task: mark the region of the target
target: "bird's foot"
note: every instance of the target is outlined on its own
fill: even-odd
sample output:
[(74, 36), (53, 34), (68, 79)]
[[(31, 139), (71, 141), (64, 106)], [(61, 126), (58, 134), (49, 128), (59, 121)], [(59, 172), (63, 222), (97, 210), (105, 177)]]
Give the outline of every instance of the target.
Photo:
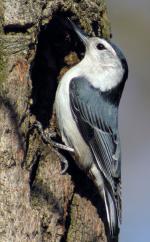
[(62, 166), (61, 173), (62, 175), (65, 174), (69, 166), (67, 159), (56, 149), (55, 148), (55, 152), (59, 158), (61, 162), (61, 168)]
[(59, 152), (59, 148), (61, 150), (69, 151), (67, 152), (74, 153), (74, 149), (70, 147), (52, 140), (54, 138), (56, 138), (56, 132), (49, 133), (51, 132), (45, 132), (43, 129), (42, 124), (38, 121), (36, 121), (33, 125), (32, 127), (34, 127), (38, 129), (39, 133), (40, 133), (42, 138), (46, 143), (50, 144), (54, 148), (54, 152), (57, 154), (61, 161), (63, 165), (63, 170), (62, 168), (61, 174), (63, 174), (67, 171), (68, 167), (68, 162), (66, 158)]
[(43, 139), (46, 143), (50, 144), (54, 147), (58, 149), (64, 150), (70, 152), (74, 153), (74, 149), (70, 147), (63, 144), (57, 142), (53, 140), (52, 139), (52, 138), (56, 138), (57, 134), (56, 132), (51, 132), (53, 133), (47, 132), (46, 133), (43, 129), (42, 124), (38, 121), (37, 121), (32, 125), (37, 128), (41, 135)]

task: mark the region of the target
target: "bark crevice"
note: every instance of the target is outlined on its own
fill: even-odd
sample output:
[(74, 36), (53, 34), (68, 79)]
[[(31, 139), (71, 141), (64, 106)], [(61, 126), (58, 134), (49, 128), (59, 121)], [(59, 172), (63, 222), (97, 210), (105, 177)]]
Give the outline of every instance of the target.
[(4, 32), (5, 34), (12, 33), (24, 33), (28, 32), (28, 31), (33, 25), (33, 23), (28, 23), (24, 25), (15, 24), (11, 24), (4, 26)]

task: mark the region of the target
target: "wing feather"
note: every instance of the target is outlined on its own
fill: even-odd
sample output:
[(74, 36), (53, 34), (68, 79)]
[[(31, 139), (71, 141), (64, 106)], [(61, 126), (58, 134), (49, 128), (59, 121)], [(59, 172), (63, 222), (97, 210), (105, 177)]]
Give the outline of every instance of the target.
[[(117, 114), (118, 116), (117, 107), (109, 103), (104, 99), (102, 94), (98, 89), (94, 89), (84, 77), (80, 77), (72, 79), (70, 86), (70, 103), (71, 109), (77, 125), (84, 139), (90, 148), (97, 166), (100, 170), (107, 181), (111, 187), (113, 193), (115, 194), (116, 186), (120, 187), (119, 182), (117, 184), (115, 178), (119, 175), (113, 173), (115, 172), (114, 165), (114, 156), (116, 152), (120, 148), (117, 123)], [(115, 160), (116, 172), (120, 169), (120, 155), (119, 158)], [(118, 196), (120, 197), (118, 190)], [(119, 174), (121, 174), (120, 170)]]

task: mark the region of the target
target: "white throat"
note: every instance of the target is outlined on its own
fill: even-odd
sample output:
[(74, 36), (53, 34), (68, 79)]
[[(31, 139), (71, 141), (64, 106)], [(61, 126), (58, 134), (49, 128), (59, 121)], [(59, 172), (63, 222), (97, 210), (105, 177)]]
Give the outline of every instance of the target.
[(98, 88), (103, 92), (110, 90), (115, 87), (122, 81), (123, 75), (123, 70), (120, 64), (119, 66), (119, 63), (117, 67), (112, 65), (111, 64), (106, 66), (107, 65), (100, 66), (100, 64), (94, 63), (92, 62), (90, 58), (88, 58), (85, 56), (83, 60), (77, 65), (78, 67), (78, 69), (81, 75), (85, 76), (92, 85), (96, 88)]

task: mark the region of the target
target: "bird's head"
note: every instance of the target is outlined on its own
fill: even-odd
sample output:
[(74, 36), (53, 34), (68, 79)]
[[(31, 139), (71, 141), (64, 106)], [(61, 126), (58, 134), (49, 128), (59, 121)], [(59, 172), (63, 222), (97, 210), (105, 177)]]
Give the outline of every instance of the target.
[[(86, 72), (88, 72), (88, 75), (97, 76), (99, 76), (99, 78), (102, 84), (103, 85), (99, 84), (101, 90), (108, 90), (116, 86), (120, 83), (125, 81), (127, 79), (128, 73), (128, 68), (126, 60), (122, 52), (116, 45), (109, 41), (103, 38), (95, 37), (89, 37), (78, 27), (70, 20), (69, 20), (74, 30), (84, 45), (86, 50), (85, 52), (85, 56), (82, 62), (83, 63), (85, 63), (86, 68)], [(104, 84), (105, 81), (105, 86)]]
[(105, 68), (109, 67), (116, 68), (126, 68), (127, 66), (124, 66), (125, 63), (127, 65), (126, 60), (122, 52), (116, 45), (109, 41), (103, 38), (95, 37), (89, 37), (83, 33), (83, 31), (78, 27), (69, 19), (70, 22), (74, 30), (80, 39), (83, 43), (86, 49), (85, 56), (85, 57), (89, 57), (89, 59), (93, 62), (93, 66), (96, 63), (102, 67)]

